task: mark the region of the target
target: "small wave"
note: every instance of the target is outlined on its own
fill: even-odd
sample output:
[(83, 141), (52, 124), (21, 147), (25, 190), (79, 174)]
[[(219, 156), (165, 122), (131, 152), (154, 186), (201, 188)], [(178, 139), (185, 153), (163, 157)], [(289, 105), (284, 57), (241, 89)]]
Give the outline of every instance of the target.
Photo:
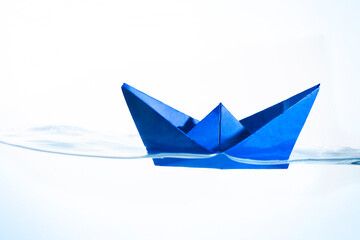
[[(93, 158), (112, 159), (132, 159), (155, 158), (182, 158), (201, 159), (213, 157), (219, 154), (203, 154), (181, 153), (158, 153), (154, 154), (134, 155), (113, 156), (107, 155), (97, 155), (76, 153), (55, 151), (43, 149), (20, 145), (2, 141), (0, 143), (5, 145), (19, 148), (29, 150), (46, 153), (62, 155), (72, 156)], [(258, 165), (279, 165), (288, 163), (291, 164), (296, 163), (300, 163), (335, 164), (347, 164), (360, 165), (360, 158), (322, 158), (314, 159), (316, 158), (302, 159), (276, 160), (259, 160), (247, 159), (239, 158), (228, 155), (224, 153), (218, 153), (225, 155), (234, 161), (242, 163)]]
[(140, 138), (134, 135), (118, 136), (109, 136), (75, 127), (63, 126), (46, 126), (42, 127), (32, 128), (20, 131), (13, 131), (0, 135), (1, 139), (0, 144), (23, 149), (40, 152), (53, 154), (82, 157), (110, 159), (131, 159), (154, 158), (183, 158), (200, 159), (213, 157), (219, 154), (225, 155), (234, 161), (242, 163), (260, 165), (278, 165), (287, 163), (292, 164), (345, 164), (360, 165), (360, 149), (348, 148), (342, 148), (337, 150), (305, 149), (295, 149), (289, 160), (258, 160), (238, 158), (224, 153), (210, 154), (170, 153), (166, 153), (148, 154), (142, 144)]

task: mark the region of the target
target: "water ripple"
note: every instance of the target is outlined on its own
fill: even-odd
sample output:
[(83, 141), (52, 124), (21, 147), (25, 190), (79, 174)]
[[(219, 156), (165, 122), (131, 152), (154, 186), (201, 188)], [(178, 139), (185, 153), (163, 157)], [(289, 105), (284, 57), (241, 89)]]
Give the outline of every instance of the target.
[[(96, 158), (111, 159), (130, 159), (153, 158), (196, 158), (201, 159), (216, 156), (216, 154), (169, 153), (147, 154), (138, 135), (112, 136), (105, 135), (75, 127), (67, 126), (45, 126), (21, 130), (14, 130), (0, 134), (0, 144), (33, 151), (71, 156)], [(360, 149), (348, 148), (340, 148), (336, 150), (333, 149), (329, 150), (316, 148), (300, 149), (296, 148), (291, 156), (290, 160), (257, 160), (238, 158), (221, 153), (235, 161), (243, 163), (261, 165), (274, 165), (288, 163), (292, 164), (296, 163), (307, 164), (347, 164), (360, 165)]]

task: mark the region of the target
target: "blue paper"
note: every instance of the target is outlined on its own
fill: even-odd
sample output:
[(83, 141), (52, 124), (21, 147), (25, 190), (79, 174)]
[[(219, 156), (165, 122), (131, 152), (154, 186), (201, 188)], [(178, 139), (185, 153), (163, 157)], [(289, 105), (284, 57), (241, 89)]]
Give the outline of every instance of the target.
[[(171, 166), (226, 169), (282, 169), (288, 167), (288, 159), (319, 91), (319, 84), (288, 99), (255, 114), (238, 121), (221, 103), (203, 119), (199, 121), (161, 102), (124, 83), (122, 89), (123, 93), (133, 119), (148, 153), (178, 153), (211, 154), (216, 153), (216, 155), (203, 158), (161, 158), (153, 159), (155, 166)], [(259, 160), (284, 160), (284, 164), (265, 165), (257, 164), (246, 164), (236, 161), (236, 158)]]

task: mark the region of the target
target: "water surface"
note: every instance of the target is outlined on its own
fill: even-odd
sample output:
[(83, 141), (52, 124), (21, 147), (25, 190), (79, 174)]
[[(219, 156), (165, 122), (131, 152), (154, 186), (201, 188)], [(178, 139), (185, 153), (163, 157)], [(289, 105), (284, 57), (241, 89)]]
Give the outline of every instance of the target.
[[(0, 134), (0, 144), (23, 149), (51, 154), (55, 154), (93, 158), (116, 159), (132, 159), (155, 158), (164, 158), (168, 157), (175, 158), (206, 158), (217, 155), (214, 154), (167, 153), (148, 154), (138, 135), (111, 136), (71, 126), (44, 126), (40, 127), (18, 130), (9, 130)], [(295, 146), (289, 161), (279, 160), (257, 160), (238, 158), (227, 155), (231, 159), (242, 163), (263, 165), (267, 164), (271, 165), (288, 163), (293, 164), (346, 164), (360, 165), (360, 149), (350, 148), (345, 147), (336, 149), (316, 148), (303, 148)]]

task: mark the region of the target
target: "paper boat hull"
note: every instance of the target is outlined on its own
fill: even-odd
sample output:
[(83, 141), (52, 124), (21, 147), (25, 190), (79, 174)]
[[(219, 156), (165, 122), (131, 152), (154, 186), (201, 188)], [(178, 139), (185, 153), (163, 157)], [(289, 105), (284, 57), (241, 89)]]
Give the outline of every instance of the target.
[[(154, 164), (158, 166), (170, 166), (202, 168), (241, 169), (261, 169), (288, 168), (287, 161), (308, 116), (319, 90), (319, 84), (281, 102), (241, 120), (237, 120), (221, 103), (203, 119), (199, 121), (159, 101), (124, 83), (122, 88), (125, 99), (139, 133), (148, 153), (184, 153), (205, 154), (223, 153), (213, 157), (197, 159), (179, 158), (172, 158), (154, 159)], [(241, 163), (232, 159), (270, 160), (284, 160), (284, 164), (264, 165)]]
[(158, 166), (179, 167), (202, 168), (226, 169), (287, 169), (289, 165), (288, 163), (280, 164), (249, 164), (236, 161), (232, 160), (225, 155), (221, 154), (215, 156), (207, 158), (197, 158), (193, 159), (189, 158), (183, 159), (185, 158), (171, 158), (153, 159), (155, 165)]

